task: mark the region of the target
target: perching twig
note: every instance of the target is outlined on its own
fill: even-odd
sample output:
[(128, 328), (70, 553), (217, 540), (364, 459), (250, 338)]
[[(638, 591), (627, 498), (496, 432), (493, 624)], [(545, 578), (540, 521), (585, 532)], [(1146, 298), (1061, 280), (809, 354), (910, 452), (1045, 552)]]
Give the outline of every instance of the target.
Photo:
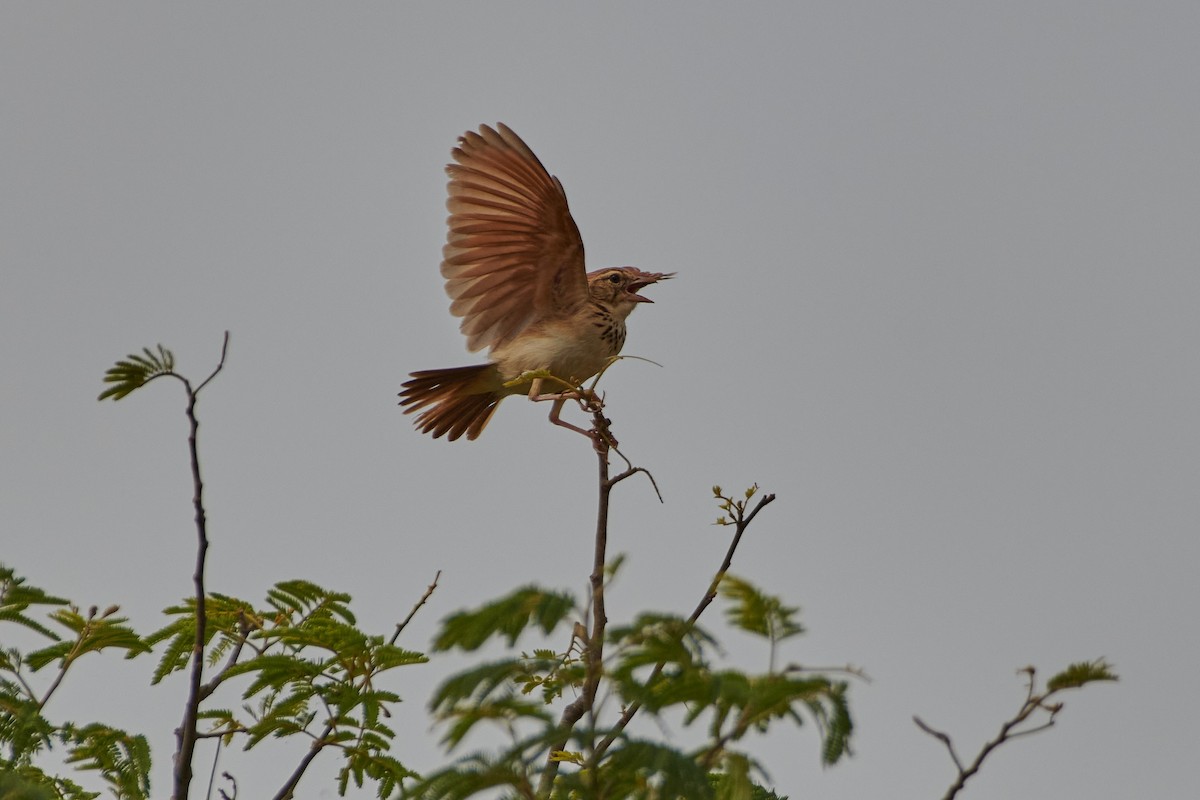
[[(608, 455), (610, 438), (599, 432), (595, 440), (598, 459), (599, 496), (592, 571), (590, 576), (592, 625), (583, 654), (585, 673), (582, 692), (574, 701), (564, 708), (559, 723), (559, 734), (549, 749), (550, 755), (540, 778), (536, 797), (550, 797), (560, 763), (553, 754), (564, 749), (574, 727), (584, 715), (593, 709), (602, 673), (603, 645), (607, 620), (605, 608), (604, 585), (606, 560), (609, 501), (612, 490), (618, 481), (610, 478)], [(630, 471), (617, 477), (623, 479), (634, 473)], [(604, 419), (597, 410), (597, 419)]]

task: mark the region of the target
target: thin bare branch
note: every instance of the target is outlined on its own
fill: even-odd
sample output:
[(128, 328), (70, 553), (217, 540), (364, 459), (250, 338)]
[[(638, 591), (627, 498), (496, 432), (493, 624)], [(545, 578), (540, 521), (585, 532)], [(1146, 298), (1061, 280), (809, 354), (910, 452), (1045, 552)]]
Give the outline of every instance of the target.
[[(998, 734), (984, 744), (969, 766), (964, 767), (955, 750), (949, 735), (931, 727), (914, 715), (913, 720), (920, 729), (945, 745), (956, 767), (958, 773), (942, 800), (953, 800), (964, 787), (967, 781), (978, 772), (989, 755), (1007, 741), (1046, 730), (1054, 725), (1056, 716), (1062, 704), (1045, 702), (1057, 691), (1039, 692), (1036, 682), (1036, 670), (1030, 666), (1019, 670), (1028, 676), (1027, 695), (1017, 713), (1010, 719), (1003, 723)], [(1045, 723), (1030, 728), (1018, 729), (1037, 710), (1045, 711), (1049, 716)]]
[(646, 475), (650, 482), (660, 502), (663, 503), (663, 498), (655, 479), (650, 471), (643, 467), (631, 467), (629, 469), (611, 478), (609, 481), (610, 486), (614, 485), (636, 474), (641, 473)]
[(186, 413), (190, 426), (188, 442), (193, 489), (193, 501), (197, 543), (197, 549), (194, 576), (196, 626), (188, 694), (183, 721), (177, 733), (177, 747), (173, 774), (174, 782), (172, 796), (175, 800), (187, 800), (193, 774), (192, 765), (197, 735), (197, 721), (203, 690), (204, 653), (207, 631), (205, 575), (206, 559), (209, 544), (206, 513), (203, 497), (204, 488), (198, 453), (198, 438), (199, 422), (196, 413), (197, 393), (221, 371), (228, 351), (229, 335), (226, 331), (223, 342), (221, 357), (216, 369), (194, 390), (188, 381), (181, 377), (188, 395)]
[(720, 582), (730, 569), (734, 555), (746, 530), (752, 521), (763, 508), (775, 500), (776, 496), (772, 494), (765, 494), (748, 514), (740, 510), (735, 509), (734, 515), (735, 533), (727, 550), (725, 557), (708, 590), (689, 618), (689, 624), (697, 621), (703, 612), (715, 599)]
[[(549, 748), (551, 754), (565, 748), (574, 727), (584, 715), (593, 710), (602, 673), (604, 636), (607, 622), (604, 593), (609, 507), (611, 492), (617, 482), (609, 478), (609, 439), (607, 435), (606, 422), (598, 411), (596, 415), (598, 425), (605, 423), (603, 434), (597, 427), (596, 448), (598, 459), (598, 487), (599, 491), (592, 571), (590, 576), (592, 625), (584, 652), (585, 675), (582, 691), (576, 699), (565, 707), (560, 718), (558, 736)], [(541, 775), (536, 797), (550, 797), (560, 763), (550, 755)]]
[(223, 790), (219, 790), (220, 797), (224, 800), (236, 800), (237, 796), (237, 783), (235, 778), (228, 772), (223, 772), (222, 777), (229, 781), (232, 787), (233, 795), (228, 794)]
[(224, 366), (226, 360), (230, 339), (230, 332), (225, 330), (224, 334), (222, 348), (220, 358), (218, 364), (209, 376), (206, 378), (195, 388), (194, 393), (198, 393), (220, 373)]
[(924, 732), (942, 742), (947, 749), (950, 756), (960, 774), (964, 772), (964, 769), (951, 740), (948, 734), (933, 728), (918, 717), (914, 715), (913, 718), (914, 723)]
[(421, 598), (417, 602), (403, 621), (397, 624), (395, 632), (389, 641), (389, 645), (394, 645), (405, 628), (414, 617), (417, 612), (428, 600), (437, 588), (442, 571), (438, 570), (431, 584), (429, 584)]
[(249, 733), (249, 729), (244, 726), (237, 726), (239, 727), (203, 732), (198, 732), (196, 736), (197, 740), (217, 739), (221, 739), (232, 734), (239, 733)]
[(1025, 736), (1038, 733), (1054, 726), (1055, 724), (1055, 719), (1051, 719), (1042, 724), (1029, 729), (1012, 732), (1008, 735), (1008, 739), (1011, 740)]
[[(213, 760), (207, 790), (205, 796), (206, 800), (211, 800), (213, 790), (214, 790), (216, 781), (218, 764), (222, 743), (218, 738), (214, 752)], [(200, 738), (206, 738), (207, 734), (200, 734)]]

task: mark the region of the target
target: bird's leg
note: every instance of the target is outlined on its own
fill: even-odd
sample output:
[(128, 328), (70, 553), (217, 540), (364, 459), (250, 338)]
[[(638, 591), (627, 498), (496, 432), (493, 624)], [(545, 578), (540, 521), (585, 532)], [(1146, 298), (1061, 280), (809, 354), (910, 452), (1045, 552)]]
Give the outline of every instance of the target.
[(595, 439), (595, 431), (591, 431), (583, 429), (561, 419), (560, 414), (562, 408), (568, 398), (560, 397), (554, 398), (549, 417), (550, 422), (555, 425), (567, 428), (589, 437)]
[(567, 400), (576, 400), (585, 412), (597, 414), (603, 409), (603, 399), (590, 389), (583, 388), (553, 393), (542, 393), (543, 378), (534, 378), (528, 396), (533, 402), (552, 401), (549, 419), (552, 424), (577, 432), (590, 438), (598, 451), (616, 444), (615, 440), (607, 430), (603, 432), (596, 429), (586, 430), (561, 419), (561, 411)]
[[(581, 387), (567, 389), (563, 391), (543, 393), (542, 389), (545, 378), (540, 377), (532, 379), (528, 395), (529, 399), (535, 402), (554, 400), (574, 400), (578, 401), (582, 410), (589, 413), (595, 413), (603, 409), (603, 398), (590, 389)], [(571, 385), (565, 381), (559, 381), (565, 385)]]
[(596, 426), (588, 431), (560, 419), (560, 411), (568, 398), (561, 397), (554, 400), (549, 417), (551, 423), (580, 433), (590, 438), (596, 451), (602, 454), (607, 453), (610, 447), (615, 447), (619, 444), (608, 428), (609, 421), (595, 411)]

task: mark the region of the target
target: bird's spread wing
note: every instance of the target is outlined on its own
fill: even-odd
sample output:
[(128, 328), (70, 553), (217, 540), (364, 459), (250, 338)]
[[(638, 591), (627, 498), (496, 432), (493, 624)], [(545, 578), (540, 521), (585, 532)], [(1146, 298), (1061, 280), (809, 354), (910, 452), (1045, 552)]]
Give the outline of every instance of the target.
[(454, 315), (464, 317), (461, 326), (470, 351), (497, 346), (512, 339), (534, 320), (567, 313), (586, 300), (588, 294), (582, 239), (569, 211), (565, 193), (559, 181), (549, 174), (528, 146), (511, 130), (500, 123), (495, 129), (485, 125), (477, 132), (466, 132), (453, 152), (455, 162), (447, 166), (448, 184), (449, 233), (441, 268)]

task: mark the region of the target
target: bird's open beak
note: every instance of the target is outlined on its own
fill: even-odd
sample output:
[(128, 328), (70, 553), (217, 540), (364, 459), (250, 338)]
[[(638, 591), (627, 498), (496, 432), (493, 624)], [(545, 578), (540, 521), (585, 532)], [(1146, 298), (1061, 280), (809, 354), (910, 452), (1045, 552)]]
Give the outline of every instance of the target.
[(658, 282), (673, 277), (675, 273), (651, 273), (639, 271), (637, 278), (629, 284), (626, 288), (630, 300), (637, 302), (653, 303), (654, 301), (637, 293), (641, 289)]

